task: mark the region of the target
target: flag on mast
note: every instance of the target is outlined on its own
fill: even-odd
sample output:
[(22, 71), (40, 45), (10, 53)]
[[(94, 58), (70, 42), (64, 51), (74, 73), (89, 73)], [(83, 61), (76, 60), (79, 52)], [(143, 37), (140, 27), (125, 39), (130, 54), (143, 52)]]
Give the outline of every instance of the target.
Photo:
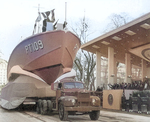
[[(44, 19), (47, 19), (47, 22), (52, 22), (52, 24), (55, 20), (55, 16), (54, 11), (56, 9), (53, 9), (53, 10), (45, 12), (40, 13), (43, 15)], [(51, 20), (49, 17), (51, 13)]]

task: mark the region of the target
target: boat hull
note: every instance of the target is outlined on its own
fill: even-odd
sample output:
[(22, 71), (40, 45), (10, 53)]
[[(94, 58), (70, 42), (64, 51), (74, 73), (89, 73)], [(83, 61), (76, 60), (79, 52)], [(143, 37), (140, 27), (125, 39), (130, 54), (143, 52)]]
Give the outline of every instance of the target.
[(76, 54), (81, 45), (80, 42), (79, 38), (69, 31), (66, 31), (61, 30), (57, 31), (47, 32), (35, 35), (28, 38), (23, 41), (15, 48), (10, 57), (8, 65), (8, 69), (7, 72), (9, 81), (13, 81), (11, 80), (14, 79), (14, 75), (13, 67), (17, 65), (18, 66), (20, 66), (23, 70), (31, 72), (37, 75), (45, 81), (49, 85), (55, 81), (59, 76), (67, 72), (71, 71)]

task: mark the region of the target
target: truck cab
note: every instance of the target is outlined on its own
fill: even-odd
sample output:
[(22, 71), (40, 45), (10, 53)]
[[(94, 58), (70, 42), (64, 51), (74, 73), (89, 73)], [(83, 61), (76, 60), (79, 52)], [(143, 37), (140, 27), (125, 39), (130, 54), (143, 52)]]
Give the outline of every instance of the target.
[(97, 120), (99, 118), (100, 110), (100, 100), (93, 92), (86, 90), (83, 83), (79, 81), (76, 81), (71, 78), (67, 78), (62, 80), (58, 83), (58, 87), (56, 93), (56, 98), (60, 120), (67, 120), (68, 116), (68, 115), (75, 114), (80, 113), (78, 112), (85, 114), (83, 113), (88, 113), (92, 121), (93, 120)]

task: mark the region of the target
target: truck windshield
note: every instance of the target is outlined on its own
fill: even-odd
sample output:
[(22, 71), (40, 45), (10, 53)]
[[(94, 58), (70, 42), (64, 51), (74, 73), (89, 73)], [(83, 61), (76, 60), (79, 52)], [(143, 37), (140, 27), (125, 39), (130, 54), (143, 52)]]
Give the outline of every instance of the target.
[(66, 82), (65, 84), (64, 82), (64, 88), (66, 89), (70, 89), (74, 88), (83, 89), (84, 87), (85, 86), (81, 83), (70, 82)]

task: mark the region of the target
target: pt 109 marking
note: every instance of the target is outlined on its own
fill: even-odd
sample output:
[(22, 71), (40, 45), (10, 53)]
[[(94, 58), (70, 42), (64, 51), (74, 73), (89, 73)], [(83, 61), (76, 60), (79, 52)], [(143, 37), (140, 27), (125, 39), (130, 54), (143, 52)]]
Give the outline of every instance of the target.
[(36, 51), (40, 51), (39, 50), (44, 48), (43, 42), (40, 40), (36, 41), (38, 42), (34, 42), (29, 44), (25, 46), (26, 54), (31, 53)]

